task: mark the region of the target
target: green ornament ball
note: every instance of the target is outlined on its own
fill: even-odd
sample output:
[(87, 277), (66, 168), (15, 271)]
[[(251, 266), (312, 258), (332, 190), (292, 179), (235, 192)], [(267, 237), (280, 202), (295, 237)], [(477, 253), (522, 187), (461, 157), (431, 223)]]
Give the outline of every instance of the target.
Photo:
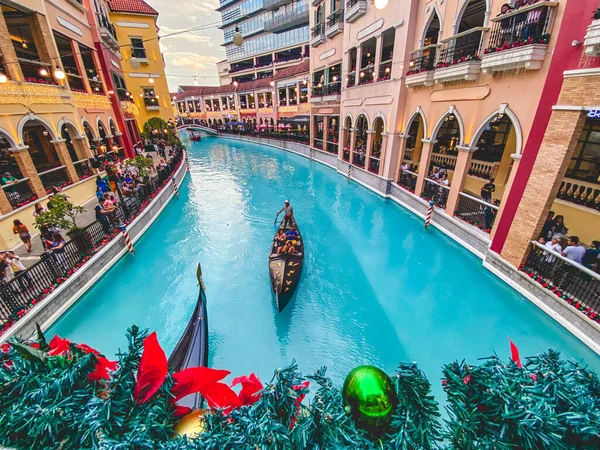
[(382, 432), (389, 427), (393, 410), (397, 403), (397, 396), (390, 378), (384, 371), (372, 366), (365, 365), (354, 368), (348, 375), (345, 380), (342, 393), (344, 401), (349, 408), (357, 427), (376, 433)]

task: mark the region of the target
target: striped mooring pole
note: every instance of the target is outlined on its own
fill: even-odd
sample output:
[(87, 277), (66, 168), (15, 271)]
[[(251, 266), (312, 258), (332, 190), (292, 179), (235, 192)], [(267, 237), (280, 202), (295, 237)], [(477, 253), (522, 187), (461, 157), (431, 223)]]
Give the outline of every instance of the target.
[(133, 248), (132, 242), (128, 233), (127, 230), (125, 223), (120, 223), (119, 228), (124, 238), (129, 251), (131, 254), (135, 255), (135, 252)]
[(188, 172), (191, 173), (190, 165), (188, 157), (187, 151), (185, 151), (185, 158), (187, 169)]
[(177, 197), (179, 198), (179, 194), (178, 189), (176, 184), (175, 179), (176, 178), (172, 177), (172, 183), (174, 191)]
[(433, 211), (434, 201), (432, 200), (430, 200), (429, 205), (427, 212), (427, 214), (425, 220), (425, 224), (424, 226), (426, 230), (428, 228), (430, 224)]
[(351, 176), (351, 171), (352, 165), (350, 164), (348, 164), (347, 179), (350, 180)]
[(309, 151), (309, 157), (311, 161), (314, 157), (314, 149), (311, 147)]

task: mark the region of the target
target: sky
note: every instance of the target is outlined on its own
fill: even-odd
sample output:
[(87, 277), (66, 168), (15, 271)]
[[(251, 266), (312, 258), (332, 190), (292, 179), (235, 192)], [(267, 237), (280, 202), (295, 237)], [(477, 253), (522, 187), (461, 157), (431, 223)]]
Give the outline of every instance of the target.
[(222, 30), (216, 28), (221, 19), (221, 14), (215, 11), (219, 4), (219, 0), (144, 0), (159, 12), (158, 25), (160, 29), (159, 35), (164, 35), (209, 24), (213, 24), (208, 28), (161, 39), (160, 44), (166, 63), (165, 69), (171, 93), (176, 91), (178, 85), (193, 85), (193, 75), (197, 76), (199, 85), (219, 85), (216, 62), (225, 59), (225, 49), (220, 45), (224, 42)]

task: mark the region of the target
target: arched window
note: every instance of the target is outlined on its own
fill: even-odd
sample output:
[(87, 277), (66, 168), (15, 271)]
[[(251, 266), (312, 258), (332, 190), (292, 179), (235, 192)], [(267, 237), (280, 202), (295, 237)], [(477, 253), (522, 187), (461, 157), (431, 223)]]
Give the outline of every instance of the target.
[(366, 146), (367, 138), (368, 122), (366, 117), (364, 114), (360, 114), (357, 118), (356, 122), (355, 131), (355, 147), (353, 157), (353, 164), (361, 168), (365, 168)]
[(73, 140), (78, 134), (77, 130), (75, 130), (73, 126), (65, 123), (61, 128), (61, 135), (62, 139), (65, 139), (65, 143), (69, 152), (72, 162), (78, 162), (79, 158), (75, 150)]
[(384, 127), (384, 122), (382, 117), (376, 117), (373, 124), (373, 132), (372, 145), (371, 152), (369, 160), (369, 165), (368, 170), (373, 173), (379, 174), (380, 166), (380, 160), (382, 152), (383, 137)]

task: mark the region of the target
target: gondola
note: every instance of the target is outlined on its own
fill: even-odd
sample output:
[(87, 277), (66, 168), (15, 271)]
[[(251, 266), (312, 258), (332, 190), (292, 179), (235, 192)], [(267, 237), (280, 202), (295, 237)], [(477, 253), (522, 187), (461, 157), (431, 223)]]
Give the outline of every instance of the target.
[[(274, 238), (269, 256), (269, 269), (272, 288), (275, 295), (279, 312), (281, 312), (289, 303), (298, 283), (302, 271), (304, 256), (304, 246), (301, 233), (296, 223), (295, 219), (292, 219), (292, 223), (299, 235), (298, 244), (294, 247), (298, 250), (298, 254), (276, 254), (276, 243)], [(275, 234), (275, 237), (279, 231), (284, 228), (284, 220), (282, 220)]]
[(193, 141), (199, 141), (201, 140), (201, 136), (199, 132), (190, 131), (189, 134), (190, 139)]
[[(206, 300), (205, 287), (202, 278), (202, 273), (200, 264), (198, 264), (197, 272), (197, 276), (199, 284), (199, 295), (197, 303), (190, 320), (183, 334), (168, 360), (168, 365), (172, 372), (176, 372), (188, 368), (203, 366), (208, 366), (208, 330)], [(179, 405), (197, 409), (202, 407), (203, 400), (200, 394), (192, 394), (178, 401)]]

